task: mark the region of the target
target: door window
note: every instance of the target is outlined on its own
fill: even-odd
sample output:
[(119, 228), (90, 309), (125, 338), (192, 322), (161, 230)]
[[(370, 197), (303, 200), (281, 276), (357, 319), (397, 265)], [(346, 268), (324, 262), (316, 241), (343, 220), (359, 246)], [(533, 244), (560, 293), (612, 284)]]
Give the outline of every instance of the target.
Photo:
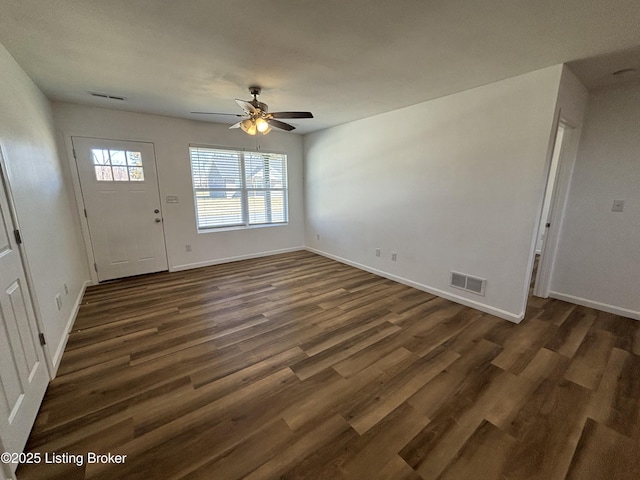
[(96, 180), (100, 182), (107, 182), (116, 181), (120, 182), (135, 181), (144, 181), (144, 173), (142, 163), (141, 152), (124, 150), (102, 149), (93, 148), (91, 151)]

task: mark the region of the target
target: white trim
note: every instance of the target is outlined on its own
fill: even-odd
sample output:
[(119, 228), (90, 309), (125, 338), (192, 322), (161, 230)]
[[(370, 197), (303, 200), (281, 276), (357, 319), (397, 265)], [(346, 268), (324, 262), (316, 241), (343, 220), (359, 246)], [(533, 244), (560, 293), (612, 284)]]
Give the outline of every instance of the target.
[(285, 222), (275, 223), (255, 224), (241, 225), (237, 226), (223, 227), (213, 227), (198, 229), (197, 232), (198, 235), (203, 234), (216, 233), (220, 232), (249, 230), (250, 229), (275, 227), (288, 226), (290, 222)]
[(68, 159), (74, 193), (76, 207), (82, 235), (86, 255), (88, 272), (93, 284), (98, 284), (97, 272), (93, 268), (95, 261), (88, 225), (88, 221), (84, 214), (84, 202), (78, 169), (77, 162), (74, 156), (73, 136), (81, 137), (81, 135), (77, 135), (65, 132), (63, 135), (64, 139), (64, 145)]
[(481, 311), (509, 321), (517, 324), (523, 320), (525, 312), (524, 311), (518, 315), (481, 303), (444, 291), (380, 270), (334, 255), (309, 247), (304, 247), (307, 251), (327, 257), (337, 261), (371, 273), (395, 281), (449, 300)]
[(633, 319), (640, 320), (640, 311), (631, 310), (604, 303), (594, 301), (584, 298), (553, 291), (549, 291), (549, 296), (552, 298), (598, 310)]
[(90, 280), (86, 280), (83, 284), (77, 297), (74, 305), (71, 311), (66, 327), (65, 332), (52, 358), (53, 369), (52, 374), (52, 379), (55, 378), (63, 354), (68, 341), (69, 335), (72, 329), (78, 313), (80, 305), (86, 289), (86, 287), (92, 283)]
[(170, 272), (174, 272), (186, 270), (220, 264), (263, 257), (297, 251), (305, 250), (305, 246), (303, 246), (267, 251), (237, 256), (199, 262), (168, 267)]

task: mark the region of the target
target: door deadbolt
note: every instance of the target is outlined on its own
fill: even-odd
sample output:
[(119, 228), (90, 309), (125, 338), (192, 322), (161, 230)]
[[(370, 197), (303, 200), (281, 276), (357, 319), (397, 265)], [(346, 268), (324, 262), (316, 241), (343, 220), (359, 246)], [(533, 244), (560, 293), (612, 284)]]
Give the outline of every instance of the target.
[(160, 213), (159, 209), (155, 209), (154, 212), (156, 214)]

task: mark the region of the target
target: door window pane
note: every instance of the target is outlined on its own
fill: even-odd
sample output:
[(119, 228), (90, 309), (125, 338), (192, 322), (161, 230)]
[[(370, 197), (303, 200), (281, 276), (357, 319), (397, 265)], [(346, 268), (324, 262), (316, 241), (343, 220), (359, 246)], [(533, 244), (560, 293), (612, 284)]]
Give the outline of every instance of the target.
[(127, 162), (129, 166), (142, 166), (141, 153), (139, 152), (135, 152), (127, 151)]
[(110, 150), (110, 154), (111, 162), (112, 165), (126, 165), (125, 153), (124, 151), (116, 150)]
[(117, 181), (121, 182), (132, 181), (144, 181), (144, 173), (142, 163), (141, 152), (136, 152), (95, 148), (91, 150), (91, 155), (97, 181)]
[(122, 167), (114, 166), (113, 168), (112, 166), (113, 173), (113, 177), (115, 181), (128, 181), (129, 179), (127, 171), (127, 167)]
[(92, 159), (94, 165), (106, 165), (110, 164), (109, 155), (109, 151), (101, 149), (92, 149)]
[(144, 181), (144, 175), (143, 168), (141, 167), (129, 167), (128, 169), (129, 173), (129, 177), (130, 181)]
[(95, 166), (96, 179), (99, 181), (113, 181), (112, 173), (111, 168), (110, 166)]

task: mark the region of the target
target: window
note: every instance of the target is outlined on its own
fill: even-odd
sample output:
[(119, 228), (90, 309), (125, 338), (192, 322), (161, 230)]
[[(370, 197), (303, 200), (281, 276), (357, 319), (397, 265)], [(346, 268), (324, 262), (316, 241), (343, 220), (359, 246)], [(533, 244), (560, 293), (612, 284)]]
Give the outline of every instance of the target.
[(105, 149), (92, 149), (91, 151), (96, 180), (100, 182), (123, 181), (144, 181), (144, 173), (142, 163), (141, 152)]
[(224, 227), (249, 226), (286, 223), (288, 219), (286, 155), (281, 154), (237, 151), (202, 147), (190, 147), (190, 159), (198, 230), (204, 230)]

